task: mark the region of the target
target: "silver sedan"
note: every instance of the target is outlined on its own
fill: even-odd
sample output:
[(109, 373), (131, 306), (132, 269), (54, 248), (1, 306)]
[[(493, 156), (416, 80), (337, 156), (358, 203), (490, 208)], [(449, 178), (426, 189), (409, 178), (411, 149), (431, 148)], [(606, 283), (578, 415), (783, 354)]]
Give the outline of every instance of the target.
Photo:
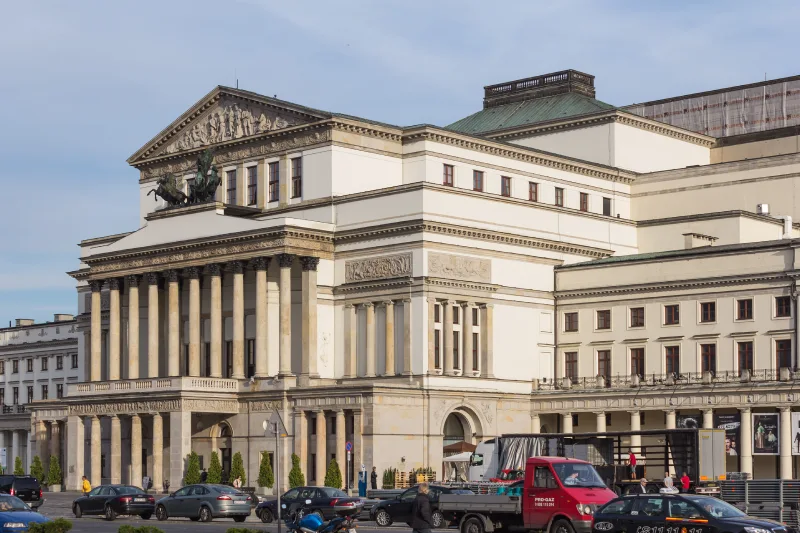
[(172, 517), (184, 517), (196, 521), (208, 522), (215, 518), (232, 518), (237, 522), (244, 522), (251, 512), (251, 497), (229, 486), (209, 484), (199, 484), (186, 486), (164, 498), (160, 499), (156, 504), (156, 516), (158, 520), (162, 521)]

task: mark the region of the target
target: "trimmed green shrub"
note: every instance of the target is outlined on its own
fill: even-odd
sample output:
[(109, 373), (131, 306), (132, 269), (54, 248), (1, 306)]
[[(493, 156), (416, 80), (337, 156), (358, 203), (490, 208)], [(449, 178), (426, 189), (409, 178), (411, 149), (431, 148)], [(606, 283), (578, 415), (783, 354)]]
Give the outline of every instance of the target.
[(211, 455), (210, 464), (207, 473), (207, 483), (213, 484), (217, 484), (221, 483), (222, 479), (222, 469), (218, 453), (215, 450)]
[(47, 481), (48, 485), (62, 485), (62, 470), (61, 470), (58, 458), (55, 456), (51, 456), (50, 461), (48, 477)]
[(65, 533), (71, 530), (73, 526), (72, 522), (61, 517), (50, 522), (44, 523), (33, 523), (29, 525), (28, 533)]
[(240, 452), (236, 452), (232, 459), (231, 472), (230, 470), (229, 482), (232, 484), (237, 478), (241, 478), (242, 487), (246, 486), (246, 476), (245, 471), (243, 465), (243, 460)]
[(25, 475), (24, 468), (23, 470), (22, 460), (20, 457), (16, 457), (15, 460), (15, 465), (13, 474), (18, 476), (22, 476)]
[(266, 452), (262, 452), (258, 478), (257, 483), (259, 487), (263, 487), (272, 488), (274, 485), (274, 474), (269, 458), (269, 454)]
[(200, 483), (200, 466), (199, 457), (196, 452), (192, 451), (188, 456), (188, 460), (187, 471), (184, 480), (184, 485), (189, 485), (196, 484)]
[(124, 525), (119, 527), (118, 533), (164, 533), (164, 531), (154, 526), (149, 525), (136, 527), (131, 525)]
[(394, 489), (396, 480), (397, 469), (393, 468), (389, 468), (383, 472), (382, 486), (383, 489)]
[(44, 475), (44, 469), (41, 460), (38, 455), (34, 457), (30, 469), (30, 475), (37, 479), (41, 483), (46, 483)]
[(290, 488), (300, 487), (305, 485), (305, 480), (304, 475), (300, 467), (300, 458), (296, 454), (292, 454), (291, 458), (292, 462), (292, 467), (289, 473), (289, 482)]
[(324, 486), (338, 489), (342, 489), (342, 477), (340, 467), (335, 459), (331, 459), (326, 472), (324, 483)]

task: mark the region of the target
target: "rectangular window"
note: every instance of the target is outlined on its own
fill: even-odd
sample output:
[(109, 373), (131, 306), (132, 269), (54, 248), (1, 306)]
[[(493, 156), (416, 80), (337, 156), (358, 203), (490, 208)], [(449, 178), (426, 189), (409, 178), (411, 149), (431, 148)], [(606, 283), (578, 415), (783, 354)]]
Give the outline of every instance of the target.
[(41, 358), (41, 371), (47, 371), (48, 369), (48, 365), (49, 357), (45, 356)]
[(233, 348), (232, 341), (226, 341), (226, 354), (227, 354), (225, 367), (223, 370), (225, 378), (230, 378), (232, 374), (233, 358)]
[(185, 180), (186, 186), (186, 190), (185, 192), (188, 196), (192, 194), (192, 190), (194, 186), (195, 178), (189, 178)]
[(611, 216), (611, 199), (604, 196), (603, 201), (603, 215), (607, 216)]
[(434, 365), (436, 369), (441, 369), (441, 330), (435, 330), (434, 335)]
[(564, 205), (564, 189), (562, 188), (555, 188), (555, 205), (563, 207)]
[(610, 413), (606, 413), (605, 415), (606, 425), (607, 427), (612, 425), (612, 418)]
[(258, 166), (247, 167), (248, 185), (247, 184), (248, 197), (248, 206), (255, 206), (257, 203), (257, 193), (258, 171)]
[(334, 435), (336, 434), (336, 430), (335, 417), (330, 417), (328, 421), (328, 428), (330, 428), (329, 434)]
[(5, 365), (4, 361), (0, 361), (0, 375), (4, 375), (5, 373)]
[(5, 391), (4, 388), (0, 388), (0, 406), (4, 406), (5, 404), (5, 394), (4, 396)]
[(434, 319), (435, 323), (440, 323), (441, 321), (441, 305), (435, 303), (434, 308)]
[(578, 332), (578, 313), (576, 312), (564, 313), (564, 328), (565, 332)]
[(587, 193), (580, 193), (580, 210), (586, 212), (588, 211), (588, 205), (589, 197)]
[(57, 397), (58, 399), (62, 399), (63, 397), (63, 384), (58, 384), (56, 385), (57, 389)]
[(737, 301), (737, 320), (751, 320), (753, 317), (753, 299), (741, 299)]
[(636, 308), (630, 308), (630, 328), (645, 327), (645, 307), (638, 307)]
[(13, 360), (12, 363), (12, 373), (14, 374), (19, 373), (19, 360)]
[(578, 425), (579, 421), (579, 417), (577, 414), (573, 414), (572, 417), (572, 421), (573, 427), (579, 426)]
[(456, 371), (460, 369), (460, 357), (459, 334), (461, 332), (453, 331), (453, 351), (452, 355), (453, 359), (453, 367)]
[(777, 340), (775, 344), (776, 348), (777, 368), (792, 368), (791, 340), (786, 339), (784, 340)]
[(478, 191), (483, 191), (484, 185), (483, 183), (484, 179), (484, 172), (475, 170), (473, 172), (473, 190)]
[(574, 383), (578, 380), (578, 352), (567, 352), (564, 354), (565, 358), (565, 377), (569, 379)]
[(716, 371), (716, 344), (701, 344), (701, 371), (715, 373)]
[(604, 377), (606, 381), (606, 387), (611, 387), (611, 363), (610, 350), (601, 350), (597, 352), (598, 362), (598, 375)]
[(472, 369), (474, 371), (479, 371), (479, 333), (472, 333), (472, 358), (473, 362)]
[(14, 386), (12, 391), (13, 397), (13, 405), (18, 405), (19, 403), (19, 388)]
[(746, 369), (752, 372), (753, 370), (753, 341), (737, 342), (738, 362), (739, 373), (741, 376), (741, 371)]
[(33, 360), (34, 359), (30, 358), (26, 360), (27, 372), (33, 372)]
[(63, 356), (59, 356), (56, 356), (56, 370), (63, 370)]
[(781, 296), (775, 298), (775, 317), (791, 317), (791, 297), (787, 296)]
[(675, 304), (676, 305), (666, 305), (664, 308), (664, 325), (678, 325), (680, 322), (679, 309), (679, 305)]
[(275, 161), (268, 164), (268, 182), (269, 202), (275, 202), (279, 201), (279, 181), (280, 177), (279, 162)]
[(667, 374), (678, 374), (680, 371), (680, 346), (669, 346), (665, 348), (665, 370)]
[(460, 307), (456, 306), (453, 306), (453, 321), (452, 321), (454, 325), (458, 325), (460, 322)]
[(501, 195), (507, 197), (511, 196), (511, 177), (501, 176)]
[(250, 377), (254, 376), (255, 372), (255, 339), (247, 339), (247, 343), (246, 348), (247, 349), (246, 356), (247, 365), (246, 366), (246, 373), (245, 377), (249, 379)]
[(454, 165), (443, 164), (443, 185), (448, 186), (454, 186)]
[(645, 373), (645, 367), (644, 348), (633, 348), (630, 350), (631, 368), (631, 374), (641, 377), (644, 377)]
[(316, 454), (311, 454), (311, 460), (309, 465), (310, 475), (309, 479), (317, 479), (316, 472)]
[(300, 157), (291, 159), (292, 185), (292, 198), (300, 198), (302, 195), (302, 160)]
[(529, 182), (529, 200), (533, 202), (537, 202), (538, 200), (538, 184), (534, 182)]
[(611, 329), (611, 314), (610, 310), (601, 310), (597, 312), (597, 330), (604, 330)]
[(76, 354), (72, 354), (71, 357), (71, 368), (73, 369), (77, 369), (78, 367), (78, 355)]
[(479, 310), (477, 307), (473, 307), (472, 310), (472, 318), (473, 326), (479, 326)]
[(236, 198), (237, 181), (237, 170), (231, 170), (226, 172), (227, 191), (227, 195), (226, 199), (228, 204), (237, 204)]
[(29, 403), (34, 401), (34, 387), (32, 386), (27, 386), (27, 399), (26, 403)]
[(43, 400), (47, 400), (48, 398), (48, 385), (42, 385), (41, 388), (41, 399)]
[(701, 323), (711, 323), (716, 322), (716, 302), (704, 302), (700, 304), (701, 315), (700, 320)]

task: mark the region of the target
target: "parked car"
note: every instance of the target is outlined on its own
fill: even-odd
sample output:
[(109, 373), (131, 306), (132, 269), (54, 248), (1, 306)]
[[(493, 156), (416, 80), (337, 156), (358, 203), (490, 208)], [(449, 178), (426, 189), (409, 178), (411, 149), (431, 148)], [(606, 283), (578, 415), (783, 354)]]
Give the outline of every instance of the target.
[(101, 485), (91, 490), (88, 495), (82, 496), (73, 501), (72, 510), (76, 518), (80, 518), (83, 514), (92, 515), (104, 515), (107, 520), (113, 520), (119, 515), (137, 515), (146, 520), (152, 516), (155, 508), (155, 498), (137, 487), (124, 485)]
[(3, 526), (3, 531), (27, 531), (29, 525), (33, 523), (42, 523), (49, 522), (52, 520), (35, 511), (17, 497), (8, 495), (0, 495), (0, 522)]
[[(370, 519), (376, 522), (379, 526), (386, 527), (395, 522), (406, 523), (411, 521), (411, 506), (418, 493), (418, 487), (414, 486), (405, 491), (397, 498), (380, 501), (370, 509)], [(441, 494), (473, 495), (473, 491), (442, 486), (430, 485), (429, 494), (431, 504), (433, 527), (438, 528), (444, 524), (444, 518), (442, 513), (438, 508), (438, 501)]]
[(38, 509), (44, 502), (43, 494), (40, 483), (35, 477), (30, 476), (0, 475), (0, 492), (8, 495), (15, 496), (24, 502), (34, 509)]
[(157, 519), (162, 521), (172, 517), (182, 517), (189, 518), (194, 521), (210, 522), (213, 518), (231, 518), (237, 522), (244, 522), (251, 512), (251, 497), (234, 488), (228, 486), (215, 484), (200, 484), (187, 486), (157, 501), (155, 510)]
[[(359, 498), (350, 497), (342, 490), (326, 487), (298, 487), (290, 490), (281, 496), (282, 514), (286, 514), (304, 507), (306, 515), (313, 514), (318, 514), (325, 520), (329, 520), (339, 515), (356, 515), (361, 511), (363, 504)], [(276, 499), (260, 502), (256, 509), (256, 515), (265, 523), (271, 523), (277, 515)], [(307, 504), (306, 500), (312, 502)]]

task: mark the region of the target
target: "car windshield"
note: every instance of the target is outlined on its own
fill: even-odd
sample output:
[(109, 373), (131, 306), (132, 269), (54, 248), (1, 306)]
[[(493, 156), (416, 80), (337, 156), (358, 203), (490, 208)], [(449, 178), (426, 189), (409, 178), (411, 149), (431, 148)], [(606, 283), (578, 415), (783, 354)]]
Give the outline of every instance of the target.
[(115, 487), (118, 494), (123, 495), (143, 494), (143, 491), (139, 488), (127, 486), (120, 487)]
[(25, 511), (29, 511), (31, 510), (26, 504), (16, 497), (12, 496), (0, 496), (0, 512)]
[(333, 488), (329, 488), (325, 487), (320, 489), (326, 497), (335, 498), (340, 498), (347, 497), (347, 494), (341, 490)]
[(716, 498), (704, 496), (686, 496), (686, 499), (692, 502), (709, 514), (717, 518), (732, 518), (746, 516), (746, 513), (731, 505), (723, 501)]
[(567, 487), (590, 487), (605, 488), (605, 484), (591, 465), (579, 463), (554, 463), (553, 467), (562, 484)]

